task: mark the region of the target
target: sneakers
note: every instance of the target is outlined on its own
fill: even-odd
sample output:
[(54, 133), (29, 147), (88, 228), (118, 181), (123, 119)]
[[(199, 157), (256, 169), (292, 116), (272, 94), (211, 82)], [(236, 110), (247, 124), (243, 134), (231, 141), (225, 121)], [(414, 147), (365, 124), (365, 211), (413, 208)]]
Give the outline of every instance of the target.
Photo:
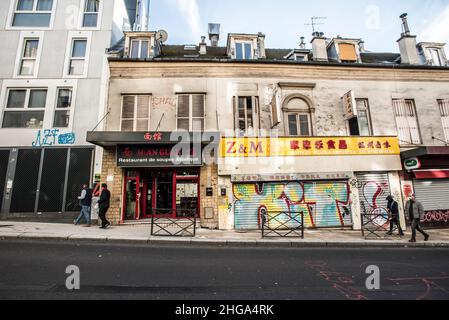
[(426, 235), (425, 238), (424, 242), (425, 240), (425, 242), (429, 241), (430, 237), (430, 235)]
[(411, 239), (410, 241), (409, 239), (409, 243), (416, 243), (416, 240), (415, 239)]

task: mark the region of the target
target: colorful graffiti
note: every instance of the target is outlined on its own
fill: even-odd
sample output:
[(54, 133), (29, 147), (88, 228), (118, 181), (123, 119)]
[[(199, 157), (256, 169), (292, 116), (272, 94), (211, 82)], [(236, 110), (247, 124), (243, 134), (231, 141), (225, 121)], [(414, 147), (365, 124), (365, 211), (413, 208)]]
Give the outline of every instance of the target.
[(304, 215), (304, 226), (309, 228), (312, 227), (339, 227), (352, 225), (352, 220), (350, 206), (350, 188), (348, 183), (344, 182), (293, 182), (289, 183), (238, 184), (233, 187), (235, 201), (234, 205), (235, 219), (235, 229), (258, 229), (261, 224), (261, 212), (264, 208), (269, 214), (276, 215), (280, 213), (285, 213), (286, 217), (286, 221), (302, 212)]
[(389, 214), (387, 208), (387, 203), (386, 198), (390, 193), (390, 189), (388, 183), (377, 181), (368, 181), (359, 188), (361, 200), (362, 214), (374, 216), (372, 222), (379, 226), (384, 227), (382, 226), (389, 227)]
[(33, 147), (39, 147), (59, 145), (73, 145), (75, 142), (75, 133), (69, 133), (61, 134), (59, 129), (46, 129), (44, 130), (40, 130), (37, 132), (35, 141), (31, 143)]
[(448, 228), (449, 224), (449, 210), (433, 210), (431, 211), (427, 211), (426, 210), (423, 224), (425, 227), (432, 228)]

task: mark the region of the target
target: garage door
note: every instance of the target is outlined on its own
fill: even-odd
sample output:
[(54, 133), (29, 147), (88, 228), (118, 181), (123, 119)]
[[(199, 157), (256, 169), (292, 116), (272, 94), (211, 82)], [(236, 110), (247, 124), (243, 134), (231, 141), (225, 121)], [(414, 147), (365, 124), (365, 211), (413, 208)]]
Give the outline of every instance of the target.
[(445, 179), (441, 180), (415, 180), (414, 185), (415, 193), (417, 200), (423, 204), (425, 212), (424, 226), (434, 228), (449, 228), (449, 180)]

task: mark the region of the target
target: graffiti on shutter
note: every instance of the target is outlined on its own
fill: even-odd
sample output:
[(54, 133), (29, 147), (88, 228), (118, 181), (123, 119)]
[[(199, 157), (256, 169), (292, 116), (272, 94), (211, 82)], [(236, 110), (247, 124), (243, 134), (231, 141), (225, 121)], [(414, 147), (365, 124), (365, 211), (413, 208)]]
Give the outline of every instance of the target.
[(262, 183), (234, 184), (233, 187), (235, 203), (234, 202), (235, 214), (235, 229), (259, 229), (261, 225), (261, 210), (266, 209), (269, 215), (271, 214), (275, 215), (282, 211), (287, 215), (295, 215), (299, 212), (304, 212), (304, 221), (305, 227), (345, 227), (352, 226), (352, 219), (350, 205), (350, 190), (348, 182), (344, 181), (330, 181), (328, 182), (301, 182), (279, 183)]

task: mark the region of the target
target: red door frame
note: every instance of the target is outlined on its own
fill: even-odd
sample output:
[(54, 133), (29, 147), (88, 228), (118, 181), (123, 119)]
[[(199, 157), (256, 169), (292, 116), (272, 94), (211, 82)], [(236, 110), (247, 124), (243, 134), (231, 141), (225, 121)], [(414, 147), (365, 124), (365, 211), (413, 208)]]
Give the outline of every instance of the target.
[[(124, 172), (123, 202), (122, 217), (122, 221), (126, 221), (126, 208), (127, 204), (126, 202), (127, 182), (130, 180), (136, 180), (136, 206), (134, 220), (146, 219), (152, 217), (157, 218), (167, 216), (165, 215), (158, 215), (150, 213), (150, 214), (147, 213), (148, 205), (147, 207), (148, 185), (148, 177), (152, 180), (152, 211), (156, 209), (156, 177), (151, 174), (151, 170), (140, 168), (135, 169), (124, 169), (125, 173)], [(176, 191), (177, 181), (193, 181), (197, 183), (198, 204), (196, 217), (200, 219), (200, 206), (201, 202), (200, 185), (200, 170), (198, 170), (198, 175), (192, 176), (177, 176), (175, 168), (165, 168), (156, 170), (172, 171), (172, 218), (176, 220), (177, 216)], [(136, 177), (129, 177), (127, 171), (134, 170), (138, 173)], [(141, 200), (142, 194), (144, 195), (143, 203), (141, 206)], [(141, 189), (140, 185), (141, 180), (143, 184)]]

